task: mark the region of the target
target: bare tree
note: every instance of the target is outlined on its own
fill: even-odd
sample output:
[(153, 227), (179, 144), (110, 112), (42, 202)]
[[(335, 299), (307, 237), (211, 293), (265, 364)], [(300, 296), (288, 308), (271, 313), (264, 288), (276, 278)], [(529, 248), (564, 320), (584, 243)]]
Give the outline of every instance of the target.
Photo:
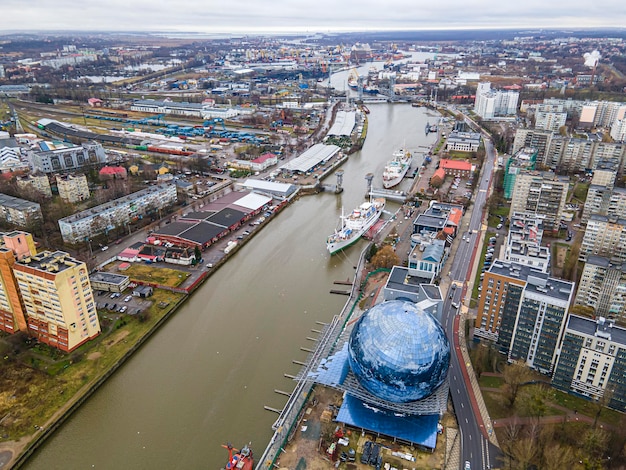
[(509, 406), (514, 406), (516, 400), (520, 389), (521, 385), (531, 380), (532, 374), (529, 368), (524, 364), (520, 362), (514, 362), (505, 366), (503, 372), (504, 386), (503, 384), (504, 394), (508, 401)]
[(573, 468), (575, 463), (576, 457), (571, 447), (556, 443), (547, 446), (544, 452), (544, 458), (542, 467), (546, 470), (560, 470), (568, 468)]

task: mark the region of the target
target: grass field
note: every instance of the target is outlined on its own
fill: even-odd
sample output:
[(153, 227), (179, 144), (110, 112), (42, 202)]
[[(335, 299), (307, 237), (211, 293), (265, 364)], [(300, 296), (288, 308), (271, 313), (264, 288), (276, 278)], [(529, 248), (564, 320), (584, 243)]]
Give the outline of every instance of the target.
[(176, 287), (181, 284), (189, 277), (190, 273), (169, 268), (156, 267), (144, 264), (134, 263), (123, 273), (129, 276), (132, 280), (158, 284), (159, 285), (171, 287)]

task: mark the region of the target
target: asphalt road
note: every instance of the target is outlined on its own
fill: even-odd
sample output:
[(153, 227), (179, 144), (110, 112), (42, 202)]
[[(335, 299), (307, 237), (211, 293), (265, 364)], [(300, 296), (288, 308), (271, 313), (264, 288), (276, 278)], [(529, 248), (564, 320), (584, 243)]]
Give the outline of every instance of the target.
[(482, 220), (495, 163), (495, 153), (491, 140), (485, 139), (486, 158), (481, 178), (475, 193), (474, 205), (468, 225), (461, 228), (462, 235), (468, 233), (469, 242), (461, 240), (454, 256), (449, 274), (451, 285), (444, 303), (443, 325), (452, 347), (451, 362), (449, 376), (451, 397), (458, 421), (461, 439), (460, 468), (463, 469), (466, 461), (470, 463), (472, 470), (495, 468), (499, 463), (500, 450), (489, 442), (477, 404), (471, 400), (468, 371), (458, 352), (459, 309), (453, 306), (453, 303), (460, 306), (467, 289), (467, 282), (470, 278), (473, 259), (479, 240)]

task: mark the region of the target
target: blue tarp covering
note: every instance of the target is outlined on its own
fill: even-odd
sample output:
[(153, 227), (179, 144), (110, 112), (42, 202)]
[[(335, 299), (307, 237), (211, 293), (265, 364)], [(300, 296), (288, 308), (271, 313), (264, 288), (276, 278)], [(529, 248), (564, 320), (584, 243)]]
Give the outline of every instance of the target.
[(336, 421), (352, 426), (420, 445), (432, 450), (436, 447), (438, 415), (410, 415), (394, 412), (364, 403), (347, 394), (337, 416)]

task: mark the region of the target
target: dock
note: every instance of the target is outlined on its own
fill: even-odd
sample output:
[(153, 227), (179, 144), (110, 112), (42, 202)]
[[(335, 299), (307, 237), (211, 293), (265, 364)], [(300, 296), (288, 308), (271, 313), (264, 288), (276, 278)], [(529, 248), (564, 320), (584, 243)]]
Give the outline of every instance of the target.
[(330, 292), (332, 294), (349, 295), (350, 295), (350, 291), (339, 290), (335, 289), (331, 289)]

